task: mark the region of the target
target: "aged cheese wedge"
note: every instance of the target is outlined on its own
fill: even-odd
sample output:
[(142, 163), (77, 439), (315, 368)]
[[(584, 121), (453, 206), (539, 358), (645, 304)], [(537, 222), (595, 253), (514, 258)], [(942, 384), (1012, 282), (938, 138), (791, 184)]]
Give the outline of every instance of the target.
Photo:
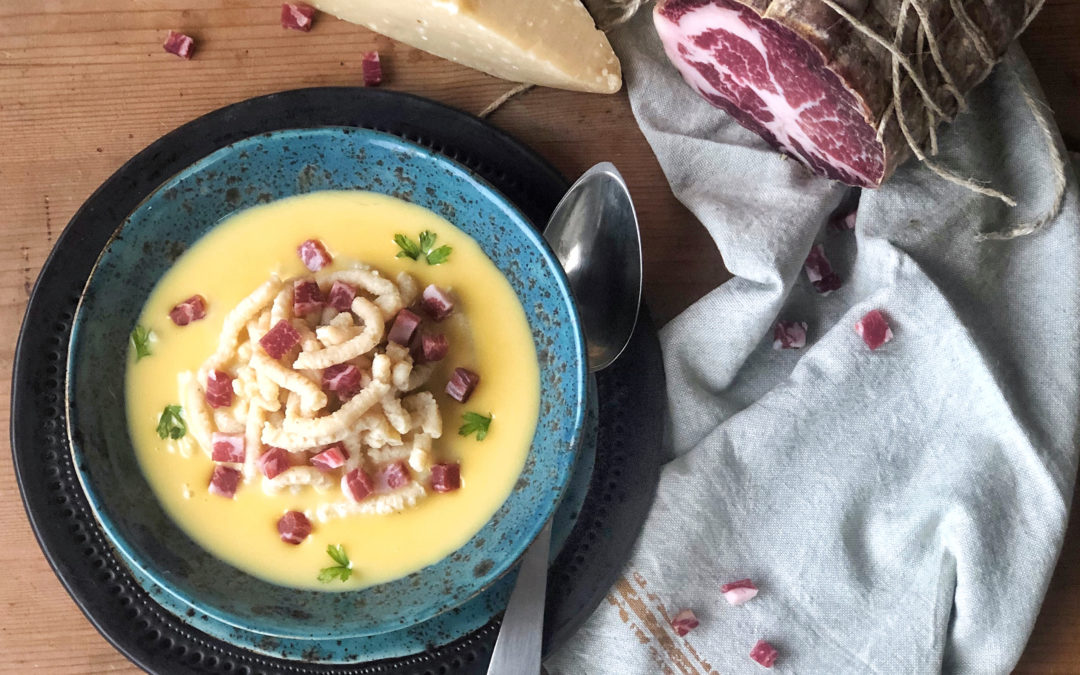
[(319, 9), (436, 55), (508, 80), (566, 89), (602, 93), (615, 93), (622, 86), (620, 65), (604, 33), (596, 28), (591, 16), (579, 0), (313, 0)]

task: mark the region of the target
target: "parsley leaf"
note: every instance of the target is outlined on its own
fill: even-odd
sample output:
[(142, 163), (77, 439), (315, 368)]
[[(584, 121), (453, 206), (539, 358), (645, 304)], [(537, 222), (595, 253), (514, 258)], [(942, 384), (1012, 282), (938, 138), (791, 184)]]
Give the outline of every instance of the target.
[(327, 553), (337, 565), (323, 568), (320, 571), (317, 578), (320, 583), (328, 583), (336, 579), (345, 582), (350, 578), (352, 571), (352, 565), (342, 545), (338, 544), (336, 545), (328, 545), (327, 549)]
[(421, 232), (419, 238), (421, 250), (426, 254), (430, 252), (437, 238), (437, 235), (430, 231), (426, 230)]
[(412, 240), (404, 234), (399, 233), (394, 235), (394, 241), (402, 250), (398, 253), (396, 257), (407, 257), (416, 261), (421, 253), (421, 248)]
[(182, 417), (182, 407), (179, 405), (166, 405), (161, 414), (159, 420), (156, 431), (161, 439), (168, 439), (177, 440), (181, 438), (186, 434), (187, 428), (186, 424)]
[(437, 265), (441, 264), (447, 260), (452, 250), (451, 246), (444, 245), (426, 255), (426, 259), (429, 265)]
[(136, 354), (136, 362), (144, 357), (152, 355), (152, 352), (150, 344), (154, 337), (153, 332), (147, 328), (141, 325), (136, 325), (130, 336), (131, 344), (135, 350)]
[(482, 441), (486, 438), (493, 415), (484, 416), (473, 412), (466, 412), (463, 416), (464, 423), (459, 429), (458, 433), (462, 436), (467, 436), (475, 432), (477, 441)]

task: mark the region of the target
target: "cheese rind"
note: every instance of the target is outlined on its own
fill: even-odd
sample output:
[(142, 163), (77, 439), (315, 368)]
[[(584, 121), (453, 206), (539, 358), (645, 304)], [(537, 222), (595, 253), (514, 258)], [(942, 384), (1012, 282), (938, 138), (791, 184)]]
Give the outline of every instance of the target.
[(603, 32), (597, 29), (591, 16), (579, 0), (376, 0), (314, 0), (313, 4), (321, 10), (436, 55), (511, 81), (587, 92), (614, 93), (621, 88), (620, 64)]

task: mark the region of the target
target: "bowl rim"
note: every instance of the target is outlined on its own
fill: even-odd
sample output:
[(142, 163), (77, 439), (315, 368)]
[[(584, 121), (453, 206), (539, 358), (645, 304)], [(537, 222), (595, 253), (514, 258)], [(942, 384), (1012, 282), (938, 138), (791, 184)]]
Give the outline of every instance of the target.
[[(561, 474), (552, 500), (544, 505), (547, 518), (532, 521), (517, 542), (489, 571), (482, 575), (471, 591), (448, 603), (433, 606), (433, 611), (411, 613), (411, 624), (393, 623), (388, 619), (375, 629), (322, 630), (298, 634), (292, 630), (254, 629), (243, 617), (199, 601), (174, 587), (167, 577), (140, 555), (109, 516), (101, 498), (81, 467), (83, 451), (75, 433), (79, 416), (77, 405), (73, 407), (75, 362), (85, 301), (99, 267), (115, 240), (129, 223), (132, 216), (178, 176), (195, 172), (215, 158), (234, 151), (237, 146), (255, 139), (291, 134), (344, 133), (401, 148), (448, 168), (461, 179), (473, 184), (486, 200), (496, 203), (544, 260), (568, 309), (574, 352), (573, 367), (575, 404), (571, 421), (572, 434), (568, 449), (575, 460), (579, 452), (584, 426), (588, 378), (587, 351), (577, 306), (563, 268), (539, 230), (514, 203), (468, 166), (432, 149), (393, 134), (364, 127), (341, 125), (288, 127), (244, 136), (201, 156), (161, 181), (146, 194), (118, 224), (100, 250), (81, 290), (72, 318), (72, 329), (65, 360), (64, 404), (68, 442), (76, 477), (83, 489), (91, 510), (110, 542), (119, 550), (122, 559), (186, 604), (233, 626), (270, 636), (297, 639), (328, 639), (387, 633), (414, 625), (461, 606), (484, 591), (514, 568), (564, 497), (571, 472), (569, 468)], [(329, 593), (346, 595), (361, 594), (383, 583), (361, 589), (338, 591), (294, 589), (298, 592)], [(222, 564), (232, 566), (195, 542), (196, 546)], [(277, 585), (234, 567), (239, 572), (273, 585)], [(445, 558), (409, 574), (417, 574)], [(218, 221), (205, 230), (200, 237), (218, 225)], [(279, 198), (319, 192), (313, 190)], [(126, 163), (135, 162), (141, 152)]]

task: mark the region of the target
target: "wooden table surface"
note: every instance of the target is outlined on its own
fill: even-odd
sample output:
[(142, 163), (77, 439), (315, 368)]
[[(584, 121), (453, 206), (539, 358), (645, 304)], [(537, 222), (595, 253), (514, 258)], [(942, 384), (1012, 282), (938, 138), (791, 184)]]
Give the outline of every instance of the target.
[[(40, 267), (63, 227), (83, 200), (123, 162), (164, 133), (210, 110), (254, 96), (298, 87), (358, 84), (362, 52), (377, 48), (383, 56), (387, 88), (420, 94), (475, 113), (508, 88), (508, 83), (441, 60), (323, 14), (310, 34), (281, 30), (278, 19), (279, 4), (269, 0), (191, 0), (187, 2), (108, 0), (8, 0), (0, 4), (0, 373), (9, 372), (24, 306)], [(647, 298), (658, 320), (666, 321), (727, 277), (716, 249), (696, 220), (674, 199), (651, 152), (633, 122), (625, 93), (605, 97), (537, 88), (505, 106), (491, 121), (537, 150), (567, 176), (574, 177), (596, 161), (613, 160), (627, 176), (643, 225)], [(13, 474), (7, 433), (3, 433), (0, 451), (0, 672), (95, 673), (135, 669), (88, 624), (53, 574), (29, 529)], [(1051, 0), (1023, 39), (1070, 148), (1080, 151), (1080, 0)], [(1021, 673), (1080, 673), (1080, 527), (1073, 520), (1049, 594), (1021, 665)], [(168, 28), (186, 31), (198, 40), (195, 58), (189, 63), (163, 52), (160, 45)], [(0, 427), (7, 427), (10, 413), (9, 377), (2, 376), (0, 388)]]

